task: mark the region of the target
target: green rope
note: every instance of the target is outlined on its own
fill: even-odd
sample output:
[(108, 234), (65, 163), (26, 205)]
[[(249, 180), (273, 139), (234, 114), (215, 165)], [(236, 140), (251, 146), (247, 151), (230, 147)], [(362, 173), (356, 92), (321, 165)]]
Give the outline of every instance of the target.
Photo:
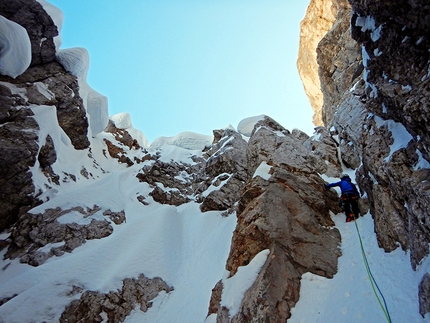
[[(385, 299), (374, 278), (369, 265), (364, 249), (360, 233), (358, 228), (357, 221), (354, 221), (357, 232), (359, 239), (362, 255), (363, 259), (369, 279), (370, 280), (373, 291), (378, 301), (380, 306), (384, 313), (388, 323), (392, 323), (391, 319)], [(375, 288), (375, 285), (378, 290), (383, 300), (383, 304)]]

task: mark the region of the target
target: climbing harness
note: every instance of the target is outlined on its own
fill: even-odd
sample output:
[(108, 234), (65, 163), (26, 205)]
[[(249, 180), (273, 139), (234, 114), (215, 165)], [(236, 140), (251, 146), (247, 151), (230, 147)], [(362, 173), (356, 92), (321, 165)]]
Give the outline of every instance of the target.
[[(370, 268), (364, 249), (359, 229), (357, 223), (357, 221), (354, 221), (357, 232), (359, 239), (362, 255), (363, 259), (369, 279), (371, 283), (373, 291), (378, 301), (380, 306), (384, 313), (388, 323), (392, 323), (391, 319), (385, 299), (370, 269)], [(379, 297), (378, 293), (378, 291), (381, 297), (381, 298)], [(381, 300), (382, 297), (383, 305), (381, 301)], [(376, 290), (375, 288), (376, 285)]]

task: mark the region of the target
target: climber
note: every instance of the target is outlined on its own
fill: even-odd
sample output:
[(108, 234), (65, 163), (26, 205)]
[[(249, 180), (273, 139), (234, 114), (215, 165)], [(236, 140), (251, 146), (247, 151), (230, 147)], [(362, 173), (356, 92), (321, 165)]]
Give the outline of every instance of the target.
[(350, 177), (346, 174), (342, 174), (340, 178), (341, 181), (325, 185), (325, 188), (328, 189), (332, 187), (339, 186), (341, 190), (341, 204), (345, 213), (346, 217), (346, 222), (350, 222), (356, 220), (359, 216), (358, 200), (360, 195), (355, 185), (351, 181)]

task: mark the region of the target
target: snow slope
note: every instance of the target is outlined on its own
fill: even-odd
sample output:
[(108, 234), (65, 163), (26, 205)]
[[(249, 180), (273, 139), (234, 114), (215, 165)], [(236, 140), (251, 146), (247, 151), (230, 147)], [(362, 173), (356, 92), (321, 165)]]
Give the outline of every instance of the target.
[[(197, 204), (193, 202), (177, 207), (155, 203), (148, 195), (150, 188), (146, 183), (140, 183), (135, 176), (137, 171), (142, 165), (136, 166), (112, 173), (85, 187), (52, 196), (48, 202), (34, 209), (33, 212), (40, 212), (44, 209), (60, 205), (65, 208), (79, 205), (91, 207), (96, 204), (115, 211), (124, 210), (127, 218), (126, 224), (114, 225), (114, 233), (105, 239), (89, 241), (69, 254), (56, 258), (52, 258), (37, 268), (22, 264), (17, 260), (3, 260), (1, 267), (5, 269), (0, 272), (0, 298), (9, 297), (15, 294), (20, 294), (0, 307), (0, 322), (10, 323), (39, 322), (58, 322), (62, 310), (70, 301), (69, 293), (75, 285), (84, 289), (106, 292), (120, 288), (124, 278), (136, 277), (142, 272), (149, 278), (160, 277), (175, 288), (173, 292), (159, 296), (154, 305), (146, 314), (136, 310), (126, 322), (203, 322), (206, 316), (211, 290), (218, 280), (223, 277), (232, 235), (236, 222), (236, 216), (223, 217), (219, 212), (201, 213)], [(82, 216), (59, 219), (63, 221), (78, 222), (83, 221)], [(144, 195), (149, 203), (146, 207), (135, 198), (139, 195)], [(96, 213), (93, 217), (102, 217)]]
[[(372, 289), (363, 260), (356, 228), (354, 223), (345, 223), (343, 213), (332, 217), (342, 236), (342, 255), (339, 259), (338, 272), (332, 280), (308, 273), (302, 276), (300, 299), (292, 311), (292, 316), (287, 323), (301, 323), (310, 322), (314, 323), (339, 322), (357, 323), (362, 322), (387, 322), (384, 314)], [(386, 253), (378, 247), (372, 219), (370, 213), (363, 216), (357, 222), (370, 268), (386, 300), (392, 322), (406, 322), (411, 323), (430, 322), (430, 318), (428, 314), (424, 320), (419, 313), (418, 290), (410, 286), (418, 286), (424, 273), (429, 270), (430, 262), (428, 258), (423, 262), (415, 273), (411, 268), (409, 255), (399, 248), (391, 253)]]

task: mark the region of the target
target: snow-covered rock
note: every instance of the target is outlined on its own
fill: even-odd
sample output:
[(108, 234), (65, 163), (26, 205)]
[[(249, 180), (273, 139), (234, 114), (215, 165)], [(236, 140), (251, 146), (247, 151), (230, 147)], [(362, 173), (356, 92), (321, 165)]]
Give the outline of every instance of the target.
[(251, 117), (246, 118), (239, 122), (237, 129), (239, 133), (240, 133), (245, 136), (250, 137), (256, 123), (264, 119), (265, 115), (261, 115), (257, 116)]
[(110, 119), (114, 124), (116, 128), (121, 129), (127, 130), (127, 131), (131, 136), (132, 138), (136, 139), (140, 146), (146, 148), (150, 146), (149, 142), (143, 132), (133, 127), (130, 114), (128, 113), (120, 113), (113, 116), (110, 116)]
[(67, 71), (78, 78), (80, 88), (79, 92), (89, 117), (89, 122), (92, 136), (96, 135), (105, 129), (109, 121), (108, 108), (108, 102), (107, 98), (93, 89), (88, 85), (86, 80), (89, 68), (90, 60), (88, 51), (83, 48), (70, 48), (72, 49), (59, 50), (57, 53), (57, 59)]
[(7, 19), (0, 15), (0, 73), (14, 78), (15, 78), (27, 70), (31, 62), (31, 42), (26, 29), (14, 22)]
[(213, 136), (207, 135), (198, 134), (193, 132), (186, 131), (180, 133), (177, 135), (170, 137), (160, 137), (155, 139), (152, 143), (150, 147), (152, 149), (157, 149), (161, 148), (165, 145), (171, 145), (179, 147), (190, 150), (202, 150), (206, 147), (210, 146), (213, 140)]

